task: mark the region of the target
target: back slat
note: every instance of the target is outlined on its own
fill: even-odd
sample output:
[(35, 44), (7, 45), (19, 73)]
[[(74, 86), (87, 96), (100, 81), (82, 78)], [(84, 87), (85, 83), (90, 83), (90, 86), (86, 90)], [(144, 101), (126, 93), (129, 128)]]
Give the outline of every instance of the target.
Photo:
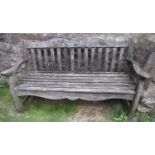
[(111, 69), (112, 70), (109, 70), (113, 72), (115, 70), (116, 56), (117, 48), (113, 48), (112, 55)]
[(84, 64), (85, 62), (84, 70), (87, 71), (88, 69), (88, 48), (85, 48), (84, 51)]
[(91, 70), (94, 71), (94, 65), (95, 53), (95, 48), (91, 48)]
[(86, 48), (88, 47), (83, 48), (79, 47), (80, 48), (70, 48), (64, 47), (66, 48), (62, 48), (36, 49), (29, 49), (28, 52), (29, 61), (28, 62), (31, 67), (28, 67), (33, 71), (40, 71), (69, 72), (120, 72), (125, 71), (128, 69), (126, 64), (126, 60), (127, 52), (128, 52), (127, 48), (122, 47), (114, 48), (106, 48), (96, 47)]
[(77, 49), (78, 53), (78, 71), (80, 71), (81, 67), (81, 48), (79, 48)]
[(28, 49), (27, 51), (28, 63), (27, 69), (29, 70), (27, 71), (31, 71), (32, 69), (32, 64), (31, 53)]
[(61, 56), (61, 49), (59, 48), (57, 48), (57, 56), (58, 66), (58, 70), (61, 71), (62, 71), (62, 67)]
[(33, 67), (34, 71), (37, 71), (37, 63), (36, 59), (35, 50), (33, 49), (31, 49), (31, 55)]
[(74, 72), (74, 66), (75, 68), (74, 64), (75, 66), (74, 59), (74, 48), (72, 48), (70, 49), (71, 59), (71, 71)]
[(41, 49), (37, 49), (38, 59), (38, 66), (39, 70), (43, 70), (43, 66), (42, 59)]
[(48, 53), (47, 49), (44, 49), (44, 58), (45, 58), (44, 62), (45, 66), (45, 70), (47, 70), (48, 72), (49, 68), (48, 55), (47, 51)]
[(123, 58), (124, 52), (124, 48), (121, 48), (119, 55), (118, 64), (118, 69), (117, 70), (118, 72), (121, 71)]
[(110, 48), (106, 48), (105, 53), (105, 64), (104, 62), (105, 65), (104, 66), (105, 72), (108, 72), (109, 67), (108, 69), (109, 63), (109, 56)]
[(55, 68), (55, 56), (54, 49), (52, 48), (50, 49), (51, 59), (51, 65), (52, 63), (51, 67), (52, 65), (52, 70), (56, 69)]
[(68, 71), (68, 53), (67, 48), (63, 48), (64, 60), (64, 70), (67, 71)]
[(99, 48), (98, 51), (98, 55), (97, 62), (98, 60), (97, 65), (98, 72), (99, 71), (101, 71), (102, 67), (101, 69), (102, 65), (102, 48)]

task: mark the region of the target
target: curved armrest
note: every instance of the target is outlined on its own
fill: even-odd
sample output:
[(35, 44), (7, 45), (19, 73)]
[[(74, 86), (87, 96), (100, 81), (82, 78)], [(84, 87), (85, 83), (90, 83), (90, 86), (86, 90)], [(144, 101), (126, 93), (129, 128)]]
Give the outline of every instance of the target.
[(142, 70), (137, 62), (130, 58), (127, 59), (128, 61), (131, 65), (134, 71), (139, 77), (143, 79), (147, 79), (151, 78), (150, 74), (147, 73)]
[(21, 67), (23, 64), (27, 62), (27, 60), (21, 60), (21, 61), (17, 63), (12, 67), (6, 70), (1, 72), (0, 74), (3, 76), (10, 76), (18, 72), (18, 71)]

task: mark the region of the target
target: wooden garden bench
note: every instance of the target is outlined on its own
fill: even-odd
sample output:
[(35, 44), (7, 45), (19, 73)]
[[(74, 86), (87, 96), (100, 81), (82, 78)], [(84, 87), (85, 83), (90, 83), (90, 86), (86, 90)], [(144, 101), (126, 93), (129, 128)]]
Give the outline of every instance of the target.
[[(149, 74), (141, 70), (137, 62), (133, 59), (134, 51), (134, 45), (131, 38), (127, 41), (121, 42), (104, 41), (100, 39), (79, 40), (75, 39), (70, 40), (58, 38), (42, 42), (25, 42), (21, 44), (21, 52), (23, 55), (23, 59), (10, 69), (1, 72), (2, 76), (8, 77), (11, 92), (18, 110), (22, 110), (23, 106), (19, 96), (37, 96), (49, 99), (66, 99), (75, 100), (79, 99), (91, 101), (99, 101), (111, 99), (120, 99), (133, 101), (130, 112), (130, 116), (133, 115), (143, 94), (143, 88), (144, 82), (150, 78)], [(135, 83), (135, 76), (137, 80)]]

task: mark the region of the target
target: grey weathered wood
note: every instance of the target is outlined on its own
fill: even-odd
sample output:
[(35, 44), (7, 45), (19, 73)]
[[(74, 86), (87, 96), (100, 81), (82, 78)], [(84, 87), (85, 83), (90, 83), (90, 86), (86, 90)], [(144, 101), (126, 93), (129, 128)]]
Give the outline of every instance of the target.
[(31, 49), (31, 58), (33, 66), (33, 68), (36, 72), (37, 70), (37, 63), (36, 59), (35, 50), (33, 49)]
[(131, 58), (126, 59), (128, 60), (131, 66), (129, 66), (133, 68), (131, 69), (137, 74), (135, 75), (140, 76), (138, 77), (144, 80), (147, 79), (150, 79), (151, 75), (150, 77), (150, 73), (149, 75), (148, 73), (143, 71), (140, 67), (138, 63)]
[(26, 60), (21, 60), (12, 67), (6, 70), (1, 72), (0, 74), (3, 76), (12, 76), (18, 72), (19, 70), (20, 68), (21, 70), (22, 65), (26, 63), (28, 61)]
[(43, 69), (43, 63), (42, 56), (41, 49), (37, 49), (38, 58), (39, 70), (42, 71)]
[(124, 48), (121, 48), (119, 55), (118, 64), (117, 72), (118, 70), (118, 72), (121, 71), (122, 67), (123, 62), (122, 64), (124, 52)]
[(61, 49), (59, 48), (57, 48), (57, 57), (58, 65), (58, 69), (61, 73), (62, 67), (61, 54)]
[(91, 47), (128, 47), (128, 43), (127, 39), (126, 41), (120, 41), (104, 40), (95, 38), (91, 38), (91, 40), (89, 39), (90, 40), (78, 39), (72, 39), (72, 40), (60, 38), (54, 38), (56, 39), (52, 39), (47, 41), (31, 42), (27, 43), (27, 48), (50, 48), (54, 47), (57, 48), (70, 47), (68, 48), (74, 47), (78, 48), (78, 47), (82, 48)]
[(85, 62), (84, 70), (87, 71), (88, 69), (88, 48), (84, 48), (84, 64)]
[(47, 49), (44, 49), (44, 53), (45, 63), (44, 61), (45, 66), (45, 70), (49, 71), (47, 70), (49, 70), (49, 66), (48, 53)]
[(54, 49), (52, 48), (50, 49), (51, 57), (52, 69), (53, 71), (55, 68), (55, 56)]
[(132, 118), (138, 106), (139, 102), (142, 92), (142, 91), (144, 84), (144, 80), (140, 80), (137, 88), (136, 94), (133, 101), (130, 112), (129, 113), (129, 118)]
[(118, 48), (113, 48), (112, 55), (112, 59), (110, 72), (111, 70), (112, 72), (115, 71), (116, 55), (117, 49)]
[(71, 54), (70, 52), (71, 56), (71, 71), (74, 72), (74, 66), (75, 68), (74, 59), (74, 48), (71, 48), (70, 50)]
[[(48, 41), (40, 42), (28, 42), (23, 47), (28, 50), (23, 50), (26, 52), (25, 56), (28, 62), (29, 63), (25, 63), (31, 69), (23, 74), (19, 74), (17, 82), (13, 82), (14, 74), (17, 74), (23, 63), (22, 61), (18, 63), (10, 69), (7, 70), (1, 73), (1, 75), (9, 77), (10, 89), (16, 105), (18, 109), (22, 109), (22, 105), (20, 101), (19, 96), (28, 96), (26, 95), (34, 96), (32, 95), (51, 99), (62, 99), (67, 98), (71, 100), (81, 99), (93, 101), (97, 101), (111, 99), (124, 99), (133, 101), (130, 116), (132, 116), (136, 110), (140, 99), (143, 93), (143, 87), (145, 80), (150, 79), (150, 75), (142, 70), (133, 59), (134, 52), (134, 48), (133, 41), (131, 40), (123, 42), (104, 41), (100, 39), (81, 40), (75, 39), (70, 40), (57, 38)], [(139, 81), (138, 88), (131, 77), (123, 71), (126, 64), (126, 58), (131, 66), (131, 70), (135, 72), (134, 76), (135, 75), (139, 77)], [(29, 53), (31, 55), (26, 55)]]
[(41, 91), (24, 91), (20, 90), (19, 92), (17, 89), (16, 93), (17, 91), (18, 96), (23, 96), (27, 95), (34, 96), (38, 96), (44, 98), (51, 99), (55, 100), (62, 99), (77, 100), (78, 99), (90, 101), (101, 101), (111, 99), (120, 99), (131, 100), (132, 102), (134, 95), (125, 94), (121, 95), (123, 94), (115, 94), (117, 93), (111, 94), (113, 93), (109, 94), (101, 93), (98, 94), (94, 93), (78, 93), (74, 92), (76, 93), (71, 92), (67, 93), (68, 92), (50, 92), (46, 93)]
[(105, 66), (104, 64), (105, 68), (105, 72), (107, 72), (109, 69), (109, 58), (110, 48), (106, 48), (105, 55)]
[(15, 83), (15, 77), (13, 76), (12, 75), (9, 79), (9, 85), (10, 89), (14, 102), (16, 106), (16, 108), (18, 111), (22, 111), (23, 109), (23, 104), (17, 94), (15, 90), (14, 91)]
[(91, 48), (91, 70), (94, 71), (94, 65), (95, 53), (95, 49), (97, 48)]
[(64, 54), (64, 62), (65, 66), (63, 67), (65, 67), (65, 71), (68, 71), (69, 66), (68, 63), (68, 53), (67, 48), (64, 48), (63, 52)]
[(76, 49), (78, 50), (78, 69), (80, 72), (81, 68), (81, 48)]
[(98, 60), (97, 65), (98, 72), (99, 71), (101, 71), (102, 63), (102, 48), (98, 48), (98, 55), (97, 62)]

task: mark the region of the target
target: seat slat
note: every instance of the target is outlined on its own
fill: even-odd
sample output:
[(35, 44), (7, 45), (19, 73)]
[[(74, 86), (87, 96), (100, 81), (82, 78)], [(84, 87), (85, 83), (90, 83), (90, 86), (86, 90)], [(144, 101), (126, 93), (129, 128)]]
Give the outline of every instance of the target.
[(112, 93), (127, 94), (135, 94), (135, 91), (129, 90), (123, 90), (120, 88), (121, 89), (117, 88), (108, 88), (110, 89), (104, 88), (71, 88), (71, 87), (67, 89), (68, 88), (59, 88), (43, 87), (31, 87), (33, 86), (29, 87), (29, 86), (27, 87), (23, 86), (25, 87), (20, 86), (22, 87), (16, 87), (15, 90), (25, 90), (30, 91), (28, 90), (37, 91), (39, 90), (44, 92), (45, 90), (45, 92), (49, 91), (64, 92), (77, 92), (90, 93), (88, 92), (93, 93)]
[(80, 87), (82, 86), (86, 86), (91, 87), (91, 86), (96, 87), (100, 87), (111, 86), (111, 87), (115, 86), (119, 86), (127, 88), (129, 87), (134, 89), (135, 87), (135, 85), (128, 83), (123, 83), (119, 82), (115, 83), (108, 82), (110, 83), (101, 83), (93, 82), (91, 83), (87, 82), (83, 83), (79, 82), (74, 83), (70, 82), (65, 82), (61, 81), (63, 82), (59, 82), (53, 81), (55, 82), (51, 81), (52, 82), (48, 81), (40, 81), (42, 82), (34, 81), (36, 82), (32, 81), (26, 81), (20, 82), (20, 81), (16, 84), (21, 85), (19, 84), (32, 85), (37, 85), (41, 86), (42, 85), (57, 86), (63, 86), (61, 85), (68, 86), (76, 86), (76, 85)]
[(76, 77), (69, 78), (65, 77), (67, 78), (57, 78), (59, 77), (52, 78), (48, 77), (50, 78), (38, 78), (33, 77), (29, 78), (22, 78), (21, 81), (35, 81), (33, 80), (38, 81), (50, 81), (48, 82), (52, 81), (56, 81), (59, 82), (57, 81), (62, 82), (60, 81), (64, 82), (62, 81), (67, 82), (78, 82), (80, 81), (81, 83), (86, 82), (96, 82), (105, 83), (107, 82), (110, 83), (108, 82), (115, 83), (119, 82), (124, 83), (133, 83), (130, 79), (126, 78), (108, 78), (110, 77), (104, 78), (87, 78), (89, 77), (85, 78), (84, 77), (80, 78)]

